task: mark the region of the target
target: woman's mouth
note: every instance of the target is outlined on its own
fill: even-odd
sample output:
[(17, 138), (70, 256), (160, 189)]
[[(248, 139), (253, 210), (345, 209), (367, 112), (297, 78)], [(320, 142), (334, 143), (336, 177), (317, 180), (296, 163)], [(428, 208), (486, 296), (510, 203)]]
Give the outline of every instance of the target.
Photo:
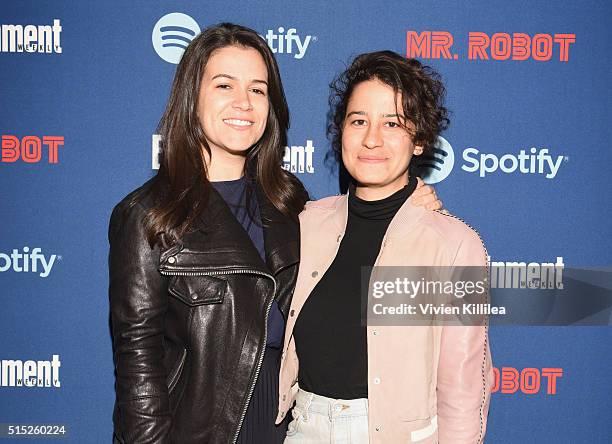
[(227, 125), (232, 127), (236, 129), (245, 129), (250, 127), (255, 123), (253, 122), (248, 120), (236, 119), (223, 119), (223, 122)]
[(358, 160), (365, 163), (381, 163), (386, 161), (387, 159), (383, 157), (367, 156), (360, 156), (359, 155)]

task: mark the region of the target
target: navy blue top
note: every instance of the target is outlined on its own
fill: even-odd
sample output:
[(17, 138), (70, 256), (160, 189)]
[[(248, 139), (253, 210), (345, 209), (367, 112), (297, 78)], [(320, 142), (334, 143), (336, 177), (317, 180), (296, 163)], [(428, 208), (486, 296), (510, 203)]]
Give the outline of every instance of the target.
[[(244, 228), (265, 263), (265, 251), (264, 236), (257, 199), (255, 195), (251, 195), (250, 199), (252, 218), (247, 210), (246, 199), (246, 179), (243, 177), (237, 180), (210, 182), (227, 204), (234, 215)], [(266, 346), (276, 348), (281, 348), (282, 346), (285, 324), (283, 316), (274, 298), (267, 320), (268, 325)]]

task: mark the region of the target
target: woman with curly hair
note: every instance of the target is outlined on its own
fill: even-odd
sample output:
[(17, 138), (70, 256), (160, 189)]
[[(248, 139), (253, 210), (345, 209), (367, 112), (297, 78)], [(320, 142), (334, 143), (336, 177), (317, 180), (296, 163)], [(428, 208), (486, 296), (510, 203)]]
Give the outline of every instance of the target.
[(278, 422), (282, 421), (295, 401), (285, 443), (326, 443), (330, 442), (371, 443), (417, 442), (422, 443), (477, 443), (484, 439), (492, 378), (492, 370), (486, 325), (470, 326), (373, 326), (364, 324), (360, 285), (362, 266), (486, 266), (486, 252), (478, 235), (462, 221), (450, 215), (415, 207), (413, 193), (417, 184), (413, 156), (423, 156), (433, 149), (439, 134), (449, 123), (447, 111), (443, 104), (444, 88), (435, 72), (414, 59), (406, 59), (390, 51), (361, 54), (333, 83), (331, 136), (332, 142), (352, 180), (348, 194), (309, 202), (301, 216), (301, 262), (285, 335), (280, 377)]

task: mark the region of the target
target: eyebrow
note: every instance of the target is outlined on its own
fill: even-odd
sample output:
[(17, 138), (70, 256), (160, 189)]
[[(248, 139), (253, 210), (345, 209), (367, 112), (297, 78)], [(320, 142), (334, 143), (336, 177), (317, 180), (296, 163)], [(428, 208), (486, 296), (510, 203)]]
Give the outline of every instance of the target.
[[(218, 74), (212, 77), (211, 80), (215, 80), (215, 79), (223, 77), (226, 78), (233, 80), (238, 80), (237, 78), (231, 75), (220, 73), (222, 74)], [(251, 82), (254, 83), (262, 83), (266, 85), (267, 87), (268, 83), (268, 82), (263, 80), (257, 79), (252, 79)]]
[(353, 111), (349, 113), (348, 113), (346, 117), (346, 118), (350, 117), (350, 116), (355, 114), (356, 115), (366, 115), (365, 111)]
[[(391, 114), (383, 114), (382, 117), (385, 118), (392, 118), (396, 117), (401, 118), (405, 118), (401, 115), (396, 114), (398, 113), (393, 113)], [(364, 111), (353, 111), (349, 113), (346, 115), (347, 118), (354, 114), (357, 115), (366, 115), (368, 114)]]

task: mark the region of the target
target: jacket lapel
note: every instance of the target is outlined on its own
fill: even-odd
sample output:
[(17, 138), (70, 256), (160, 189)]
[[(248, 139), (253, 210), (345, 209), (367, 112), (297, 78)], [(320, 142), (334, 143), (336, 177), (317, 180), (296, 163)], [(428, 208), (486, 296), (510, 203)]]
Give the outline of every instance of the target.
[(299, 262), (299, 257), (300, 253), (299, 246), (299, 224), (281, 213), (268, 199), (262, 189), (258, 186), (256, 191), (263, 227), (266, 256), (266, 264), (274, 276), (282, 270)]
[(208, 204), (198, 220), (197, 229), (183, 236), (180, 252), (182, 259), (181, 264), (193, 267), (203, 271), (217, 268), (232, 269), (246, 269), (269, 273), (265, 264), (251, 240), (249, 236), (223, 199), (215, 189), (211, 187)]

